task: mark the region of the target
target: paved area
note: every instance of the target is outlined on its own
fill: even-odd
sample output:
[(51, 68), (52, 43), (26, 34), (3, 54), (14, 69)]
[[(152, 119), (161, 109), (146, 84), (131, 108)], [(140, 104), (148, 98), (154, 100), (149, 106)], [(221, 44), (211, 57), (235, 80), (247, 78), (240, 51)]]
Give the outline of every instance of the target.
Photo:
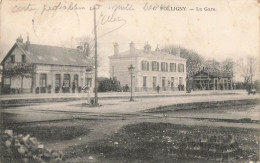
[[(208, 95), (229, 94), (246, 94), (246, 90), (210, 90), (206, 91), (194, 91), (190, 93), (186, 93), (185, 91), (173, 91), (175, 92), (170, 91), (168, 92), (166, 91), (158, 93), (154, 92), (133, 92), (133, 96), (136, 97), (160, 97), (183, 96), (187, 96)], [(87, 99), (88, 97), (88, 93), (64, 93), (50, 94), (46, 93), (44, 94), (16, 94), (0, 95), (0, 101), (13, 100), (17, 100), (22, 99), (20, 100), (35, 99), (57, 99), (61, 98), (68, 99), (74, 98), (72, 99)], [(103, 93), (98, 93), (98, 95), (100, 99), (113, 98), (129, 98), (130, 96), (130, 92), (107, 92)], [(94, 93), (90, 93), (90, 97), (94, 97)]]
[[(185, 111), (187, 110), (165, 113), (153, 113), (151, 114), (140, 112), (144, 110), (161, 106), (165, 106), (177, 104), (188, 104), (203, 102), (209, 102), (252, 99), (259, 99), (259, 95), (247, 95), (245, 91), (240, 92), (236, 91), (231, 92), (215, 92), (195, 92), (192, 94), (188, 94), (181, 92), (178, 94), (171, 95), (164, 94), (159, 96), (155, 96), (151, 93), (150, 95), (144, 94), (140, 94), (136, 97), (134, 102), (130, 102), (127, 94), (122, 94), (122, 98), (117, 98), (115, 94), (111, 93), (103, 94), (103, 97), (108, 97), (114, 95), (114, 98), (101, 98), (99, 102), (101, 106), (95, 107), (91, 107), (85, 104), (87, 100), (77, 100), (62, 102), (33, 103), (26, 106), (14, 107), (10, 107), (0, 110), (0, 113), (10, 114), (10, 117), (17, 122), (40, 122), (38, 123), (31, 123), (31, 125), (47, 125), (53, 121), (53, 125), (60, 124), (73, 123), (73, 121), (81, 121), (79, 122), (85, 125), (89, 125), (91, 131), (89, 135), (85, 136), (84, 135), (71, 140), (55, 141), (47, 141), (43, 144), (52, 149), (63, 150), (71, 146), (94, 141), (102, 138), (106, 136), (117, 132), (123, 125), (145, 122), (164, 123), (168, 123), (195, 126), (211, 126), (220, 127), (218, 126), (258, 129), (260, 124), (256, 123), (244, 123), (220, 121), (214, 121), (214, 119), (237, 119), (250, 118), (254, 120), (259, 120), (259, 106), (246, 106), (229, 109), (224, 108), (218, 109), (217, 108), (202, 110), (204, 109)], [(58, 96), (39, 95), (40, 98), (57, 98)], [(24, 98), (35, 98), (31, 95), (26, 95), (23, 97), (18, 97), (22, 100)], [(70, 95), (66, 94), (62, 96), (70, 98), (77, 95)], [(16, 97), (10, 96), (9, 98), (5, 97), (6, 100), (11, 99)], [(62, 121), (68, 119), (70, 121)]]
[[(86, 100), (75, 101), (65, 102), (44, 103), (27, 106), (17, 107), (2, 109), (2, 112), (11, 113), (18, 115), (20, 115), (15, 118), (19, 121), (38, 121), (68, 119), (79, 116), (88, 118), (89, 116), (96, 115), (101, 115), (108, 114), (112, 115), (129, 114), (135, 114), (137, 112), (152, 108), (177, 104), (192, 103), (201, 102), (224, 101), (234, 100), (253, 99), (258, 99), (260, 95), (250, 96), (242, 94), (236, 94), (232, 95), (209, 95), (187, 96), (164, 97), (162, 98), (155, 97), (145, 98), (139, 98), (132, 102), (127, 99), (104, 99), (99, 101), (100, 106), (96, 107), (92, 107), (84, 104)], [(243, 111), (237, 114), (229, 113), (231, 114), (222, 113), (217, 115), (222, 116), (238, 118), (244, 117)], [(206, 118), (208, 117), (213, 118), (215, 114), (209, 113), (207, 114), (193, 114), (197, 117)], [(255, 112), (248, 114), (250, 115), (255, 114)], [(183, 114), (183, 117), (187, 116), (187, 114)], [(259, 117), (255, 117), (256, 119)]]

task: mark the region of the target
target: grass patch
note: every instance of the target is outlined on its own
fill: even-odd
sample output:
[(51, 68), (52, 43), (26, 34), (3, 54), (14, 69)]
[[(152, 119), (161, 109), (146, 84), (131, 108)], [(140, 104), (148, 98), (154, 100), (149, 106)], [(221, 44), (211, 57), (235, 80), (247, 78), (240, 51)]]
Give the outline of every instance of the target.
[(57, 141), (68, 140), (84, 135), (84, 136), (89, 134), (90, 130), (88, 127), (83, 124), (85, 123), (79, 123), (79, 120), (66, 120), (52, 121), (29, 123), (17, 123), (15, 120), (16, 114), (4, 113), (3, 130), (8, 129), (12, 129), (15, 133), (20, 134), (27, 135), (25, 134), (30, 134), (30, 136), (35, 137), (40, 141), (49, 141), (47, 142)]
[(141, 124), (128, 125), (124, 126), (119, 132), (102, 140), (90, 143), (91, 144), (83, 144), (76, 146), (70, 147), (64, 152), (66, 153), (65, 158), (69, 161), (74, 158), (85, 157), (83, 156), (89, 155), (96, 156), (96, 159), (102, 162), (173, 162), (216, 162), (208, 160), (196, 158), (192, 158), (169, 156), (167, 154), (167, 148), (183, 142), (185, 138), (189, 137), (193, 139), (199, 139), (202, 134), (217, 135), (223, 134), (225, 135), (230, 134), (235, 136), (235, 140), (238, 142), (239, 146), (242, 150), (242, 154), (236, 157), (236, 162), (244, 162), (251, 158), (258, 159), (258, 130), (249, 129), (217, 127), (177, 125), (166, 123), (139, 123)]
[(257, 105), (259, 104), (259, 100), (257, 99), (249, 99), (245, 100), (239, 100), (221, 101), (202, 102), (188, 103), (190, 104), (177, 104), (166, 106), (161, 106), (143, 111), (141, 112), (150, 113), (163, 113), (176, 111), (191, 110), (201, 109), (214, 108), (233, 107), (235, 107), (245, 105)]

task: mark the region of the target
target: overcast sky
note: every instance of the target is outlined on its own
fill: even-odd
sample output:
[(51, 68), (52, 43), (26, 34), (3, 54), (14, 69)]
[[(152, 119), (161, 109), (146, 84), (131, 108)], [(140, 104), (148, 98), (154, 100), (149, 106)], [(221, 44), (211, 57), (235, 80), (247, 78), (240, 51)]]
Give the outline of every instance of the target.
[[(75, 38), (85, 36), (89, 36), (93, 37), (93, 11), (88, 10), (95, 2), (101, 6), (97, 11), (98, 29), (98, 51), (102, 61), (100, 69), (100, 76), (108, 76), (108, 56), (113, 55), (113, 43), (118, 42), (120, 51), (128, 50), (130, 41), (134, 41), (136, 48), (143, 48), (145, 42), (149, 42), (154, 50), (157, 44), (161, 47), (168, 44), (173, 44), (182, 46), (194, 50), (204, 57), (216, 59), (220, 61), (226, 58), (232, 58), (235, 60), (242, 57), (250, 55), (259, 56), (259, 42), (258, 5), (256, 0), (196, 0), (164, 1), (157, 1), (149, 2), (146, 6), (146, 1), (113, 1), (101, 0), (96, 2), (92, 1), (77, 0), (73, 1), (40, 1), (35, 0), (17, 1), (2, 0), (1, 9), (1, 32), (0, 49), (1, 54), (0, 59), (2, 60), (5, 55), (15, 42), (16, 39), (21, 33), (25, 41), (28, 32), (29, 34), (31, 43), (58, 46), (77, 47)], [(169, 11), (163, 10), (165, 6), (170, 6), (172, 10), (176, 7), (182, 7), (185, 11)], [(145, 11), (143, 7), (154, 6), (160, 6), (154, 11)], [(126, 10), (114, 9), (120, 5), (125, 7), (129, 4)], [(215, 11), (203, 11), (205, 7), (214, 8)], [(107, 16), (114, 17), (113, 22), (106, 21)], [(202, 11), (196, 11), (196, 8), (202, 8)], [(68, 9), (71, 4), (74, 8)]]

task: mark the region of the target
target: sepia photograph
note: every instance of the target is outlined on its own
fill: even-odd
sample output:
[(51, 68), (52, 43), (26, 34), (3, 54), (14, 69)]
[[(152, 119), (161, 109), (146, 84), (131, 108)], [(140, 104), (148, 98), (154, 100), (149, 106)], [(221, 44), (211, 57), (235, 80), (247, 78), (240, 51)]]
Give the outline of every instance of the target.
[(260, 88), (259, 49), (259, 0), (254, 0), (0, 0), (0, 163), (63, 163), (186, 163), (259, 163), (260, 118), (259, 107)]

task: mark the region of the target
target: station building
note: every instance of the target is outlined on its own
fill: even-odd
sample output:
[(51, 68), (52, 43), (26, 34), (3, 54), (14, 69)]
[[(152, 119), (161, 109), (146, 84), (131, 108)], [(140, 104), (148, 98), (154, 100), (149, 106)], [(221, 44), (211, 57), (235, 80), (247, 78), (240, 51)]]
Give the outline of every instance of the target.
[(119, 47), (118, 43), (114, 43), (114, 55), (109, 57), (110, 61), (110, 77), (119, 80), (122, 86), (128, 85), (130, 88), (131, 84), (131, 77), (129, 68), (131, 64), (134, 67), (133, 72), (132, 84), (133, 86), (133, 91), (154, 91), (159, 84), (159, 86), (161, 91), (171, 91), (186, 90), (186, 59), (180, 57), (180, 49), (178, 49), (178, 53), (174, 55), (161, 51), (158, 47), (152, 52), (151, 47), (147, 42), (143, 49), (136, 49), (134, 43), (131, 41), (129, 50), (123, 52), (119, 52)]
[[(93, 73), (91, 69), (93, 61), (88, 55), (88, 50), (87, 46), (82, 50), (45, 45), (31, 44), (29, 40), (29, 36), (27, 36), (27, 40), (24, 44), (22, 37), (20, 36), (2, 61), (1, 64), (3, 66), (2, 85), (1, 85), (3, 94), (4, 93), (64, 93), (81, 92), (81, 88), (87, 85), (91, 87), (93, 82)], [(25, 63), (35, 64), (35, 73), (30, 77), (20, 78), (22, 77), (10, 77), (10, 75), (6, 76), (4, 72), (18, 64), (22, 64)]]
[(202, 69), (204, 70), (199, 71), (191, 77), (192, 85), (192, 89), (195, 90), (231, 90), (234, 88), (233, 77), (232, 73), (228, 72), (216, 71), (212, 71), (206, 70)]

